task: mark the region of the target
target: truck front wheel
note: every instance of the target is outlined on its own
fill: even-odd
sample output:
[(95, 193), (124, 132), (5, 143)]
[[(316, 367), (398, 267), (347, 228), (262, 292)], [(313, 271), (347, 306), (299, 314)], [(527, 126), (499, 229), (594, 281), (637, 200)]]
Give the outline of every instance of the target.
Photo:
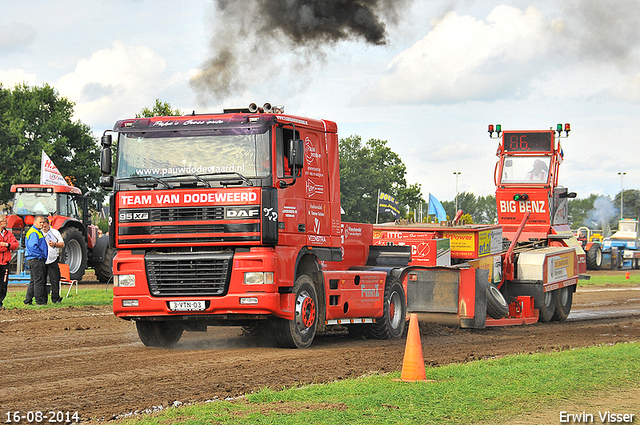
[(150, 321), (138, 320), (136, 323), (137, 332), (141, 340), (145, 346), (156, 347), (162, 347), (167, 348), (175, 345), (180, 339), (183, 332), (183, 327), (173, 322), (167, 321)]
[(83, 277), (87, 266), (87, 248), (86, 243), (82, 234), (79, 230), (73, 227), (68, 227), (60, 230), (60, 232), (65, 244), (61, 258), (61, 262), (69, 265), (71, 279), (80, 281)]
[(368, 327), (368, 336), (373, 339), (383, 339), (398, 338), (402, 336), (406, 323), (406, 308), (404, 292), (402, 285), (397, 279), (390, 279), (385, 286), (384, 301), (384, 312), (383, 317), (379, 319), (374, 323)]
[(306, 348), (310, 346), (316, 334), (318, 315), (319, 315), (318, 308), (317, 293), (312, 279), (306, 275), (301, 275), (296, 281), (294, 286), (295, 304), (295, 315), (294, 320), (279, 319), (274, 319), (272, 324), (276, 340), (279, 346), (286, 348)]

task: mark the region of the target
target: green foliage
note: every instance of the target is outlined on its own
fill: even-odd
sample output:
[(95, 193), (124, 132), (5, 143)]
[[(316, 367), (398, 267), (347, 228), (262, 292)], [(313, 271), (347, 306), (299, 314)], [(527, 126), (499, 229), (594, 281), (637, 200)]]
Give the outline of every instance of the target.
[[(466, 214), (470, 215), (473, 223), (486, 224), (494, 224), (497, 219), (497, 210), (495, 196), (492, 195), (476, 197), (473, 193), (463, 192), (458, 193), (458, 210), (462, 210)], [(453, 218), (455, 215), (455, 200), (453, 201), (443, 201), (441, 202), (448, 216)]]
[(63, 175), (67, 177), (84, 192), (98, 190), (99, 166), (99, 156), (97, 142), (93, 137), (89, 126), (78, 121), (72, 121), (74, 103), (59, 95), (51, 86), (45, 84), (40, 87), (31, 87), (21, 83), (12, 89), (5, 89), (0, 84), (0, 150), (3, 160), (0, 169), (0, 205), (11, 200), (10, 188), (12, 184), (40, 182), (41, 153), (43, 149)]
[[(640, 190), (632, 189), (628, 190), (624, 190), (623, 197), (623, 218), (640, 219)], [(615, 197), (614, 201), (615, 205), (619, 208), (621, 204), (621, 191)]]
[(3, 303), (7, 309), (17, 308), (18, 309), (31, 309), (38, 310), (60, 308), (87, 306), (110, 305), (113, 301), (113, 292), (112, 288), (100, 289), (91, 289), (83, 288), (81, 283), (77, 295), (75, 292), (75, 286), (71, 291), (69, 297), (65, 297), (68, 290), (68, 286), (63, 286), (61, 292), (63, 299), (61, 303), (54, 304), (50, 302), (44, 306), (30, 306), (24, 305), (23, 301), (26, 296), (26, 290), (23, 291), (9, 292)]
[(159, 99), (156, 99), (153, 107), (151, 108), (146, 107), (141, 110), (140, 113), (136, 114), (136, 118), (146, 117), (165, 116), (178, 116), (183, 115), (183, 112), (176, 108), (174, 110), (168, 102), (163, 102)]
[[(403, 210), (408, 206), (416, 206), (422, 201), (420, 184), (407, 185), (405, 177), (406, 173), (406, 168), (399, 156), (388, 147), (386, 141), (371, 138), (366, 144), (362, 143), (361, 137), (356, 135), (345, 138), (340, 140), (340, 171), (341, 205), (345, 212), (343, 216), (343, 221), (364, 222), (375, 223), (378, 190), (394, 196)], [(383, 214), (378, 221), (388, 221), (393, 219), (392, 214)]]

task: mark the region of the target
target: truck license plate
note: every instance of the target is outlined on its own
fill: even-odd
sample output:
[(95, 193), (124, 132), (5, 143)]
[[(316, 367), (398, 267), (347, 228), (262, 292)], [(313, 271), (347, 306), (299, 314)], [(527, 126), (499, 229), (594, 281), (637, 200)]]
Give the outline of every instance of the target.
[(205, 310), (205, 301), (170, 301), (169, 306), (170, 310), (175, 311), (198, 311)]

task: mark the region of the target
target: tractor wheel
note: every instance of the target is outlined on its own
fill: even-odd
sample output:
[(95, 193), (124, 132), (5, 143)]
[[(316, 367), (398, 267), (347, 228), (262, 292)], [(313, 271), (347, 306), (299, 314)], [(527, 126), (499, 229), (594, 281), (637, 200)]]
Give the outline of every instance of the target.
[(365, 324), (352, 324), (346, 326), (347, 329), (350, 337), (356, 339), (365, 339), (367, 334), (368, 328), (371, 325)]
[(136, 321), (136, 326), (139, 337), (145, 346), (156, 347), (162, 347), (166, 348), (174, 346), (180, 339), (184, 330), (179, 324), (168, 321)]
[(295, 298), (295, 315), (294, 320), (289, 320), (278, 318), (273, 320), (272, 325), (276, 340), (279, 346), (286, 348), (308, 348), (312, 343), (316, 333), (319, 312), (317, 295), (313, 280), (308, 275), (301, 275), (296, 281), (293, 289)]
[(504, 297), (494, 284), (489, 283), (487, 287), (486, 296), (486, 309), (487, 313), (491, 318), (496, 319), (500, 319), (505, 317), (509, 315), (509, 307)]
[(402, 336), (406, 323), (406, 308), (404, 292), (402, 285), (397, 279), (389, 279), (385, 285), (384, 300), (383, 317), (379, 319), (374, 323), (368, 326), (368, 337), (375, 339), (383, 339), (398, 338)]
[(108, 247), (106, 251), (102, 262), (94, 264), (94, 268), (96, 275), (97, 279), (102, 283), (108, 283), (112, 279), (113, 273), (113, 259), (118, 251), (114, 248)]
[(602, 264), (602, 250), (600, 244), (593, 244), (590, 248), (586, 253), (586, 261), (587, 269), (592, 270), (599, 270)]
[(556, 308), (558, 290), (546, 292), (542, 293), (542, 299), (539, 308), (539, 321), (544, 323), (551, 321), (554, 315)]
[(81, 232), (77, 229), (73, 227), (68, 227), (60, 230), (62, 236), (65, 244), (60, 260), (61, 262), (69, 265), (71, 279), (80, 281), (83, 277), (87, 266), (87, 246), (84, 238)]
[(266, 322), (264, 321), (257, 321), (254, 323), (249, 325), (245, 325), (241, 326), (242, 336), (246, 337), (259, 338), (265, 337), (267, 335)]
[(566, 320), (570, 312), (572, 304), (573, 288), (571, 287), (564, 287), (553, 292), (557, 292), (557, 299), (555, 311), (552, 320), (561, 322)]

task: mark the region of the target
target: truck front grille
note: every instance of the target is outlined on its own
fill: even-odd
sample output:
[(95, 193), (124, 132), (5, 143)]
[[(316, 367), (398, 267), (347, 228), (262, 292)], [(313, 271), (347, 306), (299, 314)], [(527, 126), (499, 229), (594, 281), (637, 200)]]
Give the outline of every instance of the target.
[(209, 252), (205, 253), (146, 254), (145, 258), (149, 288), (152, 295), (157, 296), (221, 296), (227, 293), (233, 256), (232, 252)]

